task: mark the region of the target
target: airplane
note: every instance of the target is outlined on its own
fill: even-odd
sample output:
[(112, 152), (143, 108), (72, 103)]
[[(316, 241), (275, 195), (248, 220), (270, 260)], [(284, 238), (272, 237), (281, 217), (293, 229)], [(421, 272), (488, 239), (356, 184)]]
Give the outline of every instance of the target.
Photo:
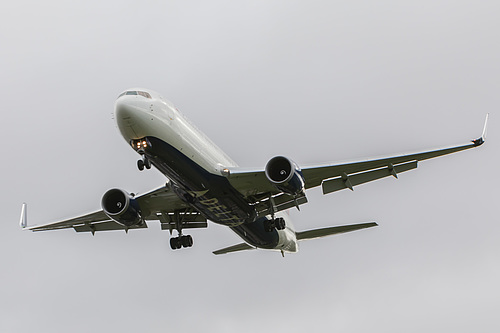
[[(377, 226), (376, 222), (337, 226), (301, 231), (296, 231), (287, 211), (307, 203), (306, 189), (322, 186), (323, 195), (345, 189), (353, 190), (355, 186), (390, 176), (397, 178), (400, 173), (417, 168), (417, 162), (481, 146), (484, 142), (488, 117), (485, 121), (481, 137), (464, 144), (416, 153), (345, 163), (333, 163), (302, 168), (289, 158), (282, 156), (272, 157), (263, 169), (241, 168), (192, 123), (170, 102), (154, 91), (140, 88), (131, 88), (120, 94), (115, 103), (115, 117), (119, 131), (125, 140), (139, 155), (137, 166), (139, 170), (149, 169), (153, 166), (166, 177), (165, 185), (142, 195), (136, 195), (117, 188), (108, 190), (102, 197), (100, 210), (82, 216), (43, 225), (28, 226), (26, 202), (22, 206), (20, 225), (23, 229), (35, 231), (55, 230), (72, 228), (77, 232), (88, 232), (93, 235), (99, 231), (144, 229), (148, 227), (148, 221), (160, 221), (161, 229), (170, 231), (170, 249), (190, 248), (193, 244), (192, 236), (184, 234), (185, 229), (206, 228), (209, 221), (230, 227), (244, 242), (212, 252), (217, 255), (252, 249), (276, 250), (283, 254), (298, 252), (298, 242)], [(178, 236), (173, 237), (175, 230)]]

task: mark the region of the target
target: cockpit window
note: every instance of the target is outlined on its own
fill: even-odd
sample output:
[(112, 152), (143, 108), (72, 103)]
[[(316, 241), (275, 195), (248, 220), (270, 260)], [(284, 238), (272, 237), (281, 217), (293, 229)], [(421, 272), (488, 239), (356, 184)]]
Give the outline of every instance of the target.
[(127, 91), (122, 93), (117, 97), (120, 98), (121, 96), (128, 95), (139, 95), (145, 97), (149, 99), (152, 99), (151, 95), (147, 92), (139, 91)]
[(146, 92), (138, 91), (137, 93), (140, 95), (149, 99), (151, 99), (151, 95), (150, 94)]

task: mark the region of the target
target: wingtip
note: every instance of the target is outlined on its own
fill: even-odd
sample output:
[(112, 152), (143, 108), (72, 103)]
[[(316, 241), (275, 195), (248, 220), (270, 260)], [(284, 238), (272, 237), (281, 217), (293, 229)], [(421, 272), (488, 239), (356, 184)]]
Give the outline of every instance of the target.
[(27, 227), (27, 204), (23, 202), (22, 207), (20, 221), (20, 226), (23, 230), (24, 229)]
[(485, 141), (483, 137), (480, 137), (480, 138), (473, 140), (472, 141), (474, 145), (474, 146), (478, 147), (476, 146), (482, 146), (480, 145), (484, 144)]
[(478, 146), (482, 145), (485, 141), (487, 132), (487, 126), (489, 115), (489, 113), (487, 113), (486, 116), (481, 137), (472, 141), (474, 144), (474, 146)]

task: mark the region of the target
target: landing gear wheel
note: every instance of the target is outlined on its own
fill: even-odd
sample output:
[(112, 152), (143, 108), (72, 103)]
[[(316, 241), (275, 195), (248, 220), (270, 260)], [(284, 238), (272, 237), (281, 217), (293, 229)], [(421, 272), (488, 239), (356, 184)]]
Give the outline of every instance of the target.
[(190, 247), (193, 245), (193, 240), (191, 236), (190, 235), (186, 235), (181, 237), (182, 246), (185, 248)]
[(148, 158), (144, 158), (144, 162), (143, 162), (146, 169), (151, 169), (151, 162)]
[(145, 167), (145, 164), (143, 160), (138, 160), (137, 163), (138, 169), (141, 171), (143, 171)]
[(180, 249), (182, 246), (182, 241), (180, 237), (175, 238), (176, 240), (176, 249)]
[(179, 248), (185, 247), (183, 248), (192, 247), (193, 243), (193, 240), (191, 236), (190, 235), (186, 235), (184, 236), (176, 237), (172, 237), (170, 240), (170, 246), (172, 250), (181, 249)]
[(170, 246), (172, 250), (178, 249), (177, 248), (177, 238), (173, 238), (175, 237), (171, 238), (170, 239)]
[(177, 237), (172, 237), (170, 240), (170, 246), (172, 250), (180, 249), (182, 247), (182, 243), (181, 238)]
[(279, 217), (281, 218), (276, 218), (274, 224), (275, 222), (275, 225), (276, 229), (281, 230), (285, 229), (286, 228), (286, 224), (284, 218), (283, 218)]

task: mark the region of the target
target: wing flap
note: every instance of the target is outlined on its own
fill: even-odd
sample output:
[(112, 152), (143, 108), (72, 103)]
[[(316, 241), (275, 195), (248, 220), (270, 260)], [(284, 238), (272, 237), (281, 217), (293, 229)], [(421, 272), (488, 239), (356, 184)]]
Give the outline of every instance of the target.
[(73, 226), (73, 229), (77, 232), (90, 232), (92, 233), (104, 231), (109, 231), (122, 230), (127, 231), (131, 229), (143, 229), (148, 227), (145, 222), (140, 225), (135, 225), (130, 227), (126, 227), (115, 222), (110, 220), (111, 221), (106, 221), (98, 223)]
[(161, 223), (161, 230), (168, 230), (171, 232), (176, 229), (179, 224), (183, 229), (206, 228), (208, 227), (207, 219), (200, 213), (196, 211), (183, 211), (168, 212), (162, 211), (158, 216)]
[(411, 161), (411, 162), (395, 165), (391, 165), (385, 168), (349, 175), (345, 174), (339, 177), (332, 179), (323, 181), (322, 184), (323, 194), (326, 194), (341, 190), (348, 188), (353, 190), (353, 186), (355, 186), (386, 177), (393, 176), (397, 178), (397, 174), (417, 168), (417, 161)]
[(273, 197), (274, 206), (271, 210), (271, 203), (269, 202), (269, 198), (262, 200), (256, 205), (256, 209), (259, 217), (265, 216), (271, 214), (273, 209), (275, 213), (277, 212), (295, 207), (307, 203), (307, 199), (305, 195), (300, 196), (295, 198), (292, 196), (285, 194), (281, 194)]
[[(208, 223), (206, 222), (188, 222), (190, 223), (185, 223), (182, 225), (182, 229), (189, 229), (206, 228), (208, 227)], [(175, 226), (175, 224), (171, 223), (161, 223), (161, 230), (167, 230), (172, 231), (176, 229)]]

